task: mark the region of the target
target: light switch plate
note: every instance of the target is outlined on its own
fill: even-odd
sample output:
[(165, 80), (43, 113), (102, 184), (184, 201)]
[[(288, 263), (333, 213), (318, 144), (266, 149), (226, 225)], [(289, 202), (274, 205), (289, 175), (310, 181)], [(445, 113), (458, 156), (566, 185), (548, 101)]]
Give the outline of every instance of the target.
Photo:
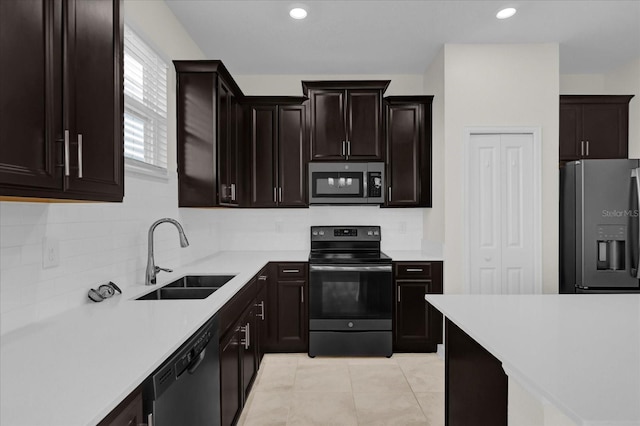
[(43, 268), (50, 268), (55, 267), (59, 265), (59, 241), (57, 238), (49, 237), (45, 237), (43, 240)]

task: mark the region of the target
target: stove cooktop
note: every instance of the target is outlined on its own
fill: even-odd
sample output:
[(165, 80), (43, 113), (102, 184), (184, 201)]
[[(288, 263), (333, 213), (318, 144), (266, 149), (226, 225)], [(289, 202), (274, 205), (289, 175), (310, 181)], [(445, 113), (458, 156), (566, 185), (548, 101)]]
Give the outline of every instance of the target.
[(382, 252), (323, 252), (319, 253), (315, 252), (310, 253), (309, 260), (310, 263), (319, 264), (335, 264), (358, 263), (391, 263), (391, 258)]

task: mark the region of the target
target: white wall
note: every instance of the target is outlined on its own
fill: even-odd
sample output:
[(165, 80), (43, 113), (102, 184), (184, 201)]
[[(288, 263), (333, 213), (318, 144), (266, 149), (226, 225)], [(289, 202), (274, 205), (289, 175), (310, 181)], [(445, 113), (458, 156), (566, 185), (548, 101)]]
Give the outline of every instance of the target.
[(445, 80), (444, 57), (444, 49), (441, 50), (427, 70), (424, 76), (424, 93), (434, 96), (432, 108), (432, 208), (424, 210), (424, 230), (425, 240), (444, 243), (445, 239), (444, 231), (445, 215), (444, 217), (445, 187), (444, 152), (445, 148), (444, 123), (445, 92), (444, 87)]
[(629, 158), (640, 158), (640, 57), (621, 67), (606, 74), (592, 74), (560, 75), (560, 94), (585, 94), (636, 95), (631, 100), (629, 106)]
[(542, 276), (545, 292), (558, 292), (558, 201), (559, 53), (557, 44), (511, 45), (451, 45), (444, 47), (444, 155), (445, 179), (444, 183), (445, 199), (445, 293), (465, 293), (465, 281), (463, 259), (465, 239), (463, 225), (463, 215), (464, 203), (462, 166), (464, 157), (463, 140), (463, 129), (468, 126), (511, 126), (542, 127), (542, 241), (543, 267)]

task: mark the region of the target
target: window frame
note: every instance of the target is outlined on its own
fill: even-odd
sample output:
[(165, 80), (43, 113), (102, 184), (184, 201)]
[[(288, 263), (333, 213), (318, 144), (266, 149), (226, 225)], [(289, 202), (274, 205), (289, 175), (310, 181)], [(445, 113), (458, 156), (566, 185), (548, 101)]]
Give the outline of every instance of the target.
[[(169, 173), (168, 175), (170, 154), (169, 156), (169, 131), (170, 127), (169, 123), (170, 103), (170, 80), (171, 76), (170, 61), (163, 51), (158, 48), (156, 44), (150, 41), (143, 32), (138, 29), (136, 25), (125, 20), (125, 31), (129, 30), (137, 37), (163, 62), (166, 67), (166, 115), (165, 119), (166, 131), (165, 147), (166, 155), (166, 168), (142, 161), (126, 156), (124, 152), (124, 115), (127, 111), (126, 105), (129, 99), (134, 105), (138, 106), (139, 101), (124, 94), (124, 53), (127, 47), (123, 47), (123, 96), (124, 100), (123, 119), (123, 155), (126, 175), (132, 174), (138, 176), (154, 178), (156, 180), (169, 181)], [(123, 44), (125, 42), (123, 36)]]

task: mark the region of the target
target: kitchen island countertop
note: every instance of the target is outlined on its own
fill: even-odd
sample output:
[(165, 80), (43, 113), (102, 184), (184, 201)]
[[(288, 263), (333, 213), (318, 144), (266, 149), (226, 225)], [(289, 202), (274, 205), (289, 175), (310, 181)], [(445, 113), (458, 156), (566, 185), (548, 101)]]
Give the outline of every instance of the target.
[(514, 379), (539, 400), (549, 402), (578, 425), (640, 425), (640, 295), (626, 294), (605, 294), (601, 295), (426, 295), (425, 299), (500, 361), (509, 379)]

